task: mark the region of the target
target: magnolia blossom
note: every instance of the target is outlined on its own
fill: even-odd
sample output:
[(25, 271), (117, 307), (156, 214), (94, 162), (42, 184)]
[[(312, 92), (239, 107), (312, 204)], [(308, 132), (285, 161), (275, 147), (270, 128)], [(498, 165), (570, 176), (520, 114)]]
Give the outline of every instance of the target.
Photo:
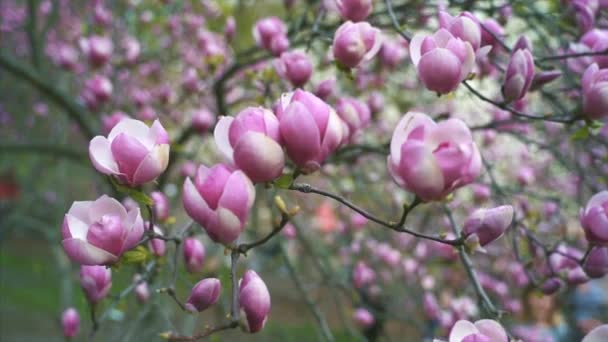
[(607, 274), (608, 274), (608, 247), (593, 247), (591, 251), (587, 257), (583, 266), (584, 272), (591, 278), (600, 278)]
[(255, 25), (253, 29), (253, 36), (258, 45), (270, 51), (274, 56), (278, 56), (283, 52), (287, 50), (289, 46), (289, 41), (287, 37), (287, 28), (284, 22), (279, 17), (267, 17), (259, 20)]
[(346, 20), (350, 20), (354, 22), (362, 21), (366, 19), (371, 13), (373, 8), (373, 0), (336, 0), (336, 6), (339, 11), (342, 18)]
[(591, 119), (601, 119), (608, 116), (608, 69), (599, 69), (598, 65), (594, 63), (587, 68), (582, 77), (583, 103), (583, 114)]
[(354, 23), (349, 20), (339, 27), (335, 33), (333, 43), (333, 54), (335, 59), (343, 66), (349, 68), (353, 68), (358, 66), (364, 61), (372, 59), (379, 50), (382, 44), (381, 33), (379, 29), (372, 27), (369, 23), (365, 22)]
[(89, 156), (95, 168), (101, 173), (116, 177), (120, 181), (131, 186), (138, 186), (154, 180), (167, 168), (169, 156), (169, 136), (157, 119), (150, 128), (141, 121), (130, 119), (123, 119), (114, 126), (107, 137), (97, 136), (92, 139), (89, 145)]
[(252, 270), (247, 270), (239, 282), (239, 304), (246, 321), (246, 328), (248, 332), (254, 333), (259, 331), (265, 326), (271, 307), (271, 300), (270, 295), (264, 281), (260, 278), (256, 272)]
[(241, 170), (233, 171), (223, 164), (217, 164), (211, 168), (201, 165), (198, 170), (193, 183), (188, 177), (184, 182), (182, 199), (186, 213), (202, 226), (213, 241), (225, 244), (231, 243), (236, 240), (245, 227), (246, 221), (255, 198), (255, 190), (249, 178)]
[(581, 342), (603, 342), (608, 340), (608, 324), (605, 324), (598, 326), (592, 330), (583, 338)]
[(474, 181), (481, 171), (481, 157), (468, 128), (464, 122), (455, 118), (436, 123), (425, 114), (416, 112), (408, 112), (401, 120), (394, 131), (390, 147), (390, 154), (388, 158), (388, 169), (395, 181), (406, 190), (413, 192), (425, 201), (440, 200), (456, 189)]
[(374, 316), (367, 310), (363, 308), (359, 308), (355, 310), (353, 317), (354, 320), (357, 325), (362, 328), (367, 328), (373, 325), (375, 321)]
[(345, 138), (348, 137), (351, 141), (355, 140), (358, 133), (370, 123), (371, 113), (367, 103), (350, 97), (344, 97), (339, 99), (336, 105), (336, 111), (338, 115), (346, 124), (348, 128), (348, 133)]
[(490, 209), (478, 209), (469, 216), (464, 225), (463, 231), (468, 240), (473, 236), (475, 236), (479, 245), (483, 247), (502, 236), (511, 223), (514, 215), (513, 207), (509, 205), (506, 205)]
[(533, 57), (529, 49), (518, 49), (513, 52), (506, 71), (502, 89), (502, 93), (505, 101), (509, 102), (518, 100), (524, 97), (529, 89), (534, 78), (534, 62)]
[(302, 87), (310, 78), (313, 71), (313, 66), (311, 60), (304, 52), (298, 51), (292, 52), (283, 52), (277, 61), (276, 66), (277, 72), (283, 77), (288, 79), (294, 87)]
[(80, 201), (74, 202), (65, 217), (62, 226), (63, 246), (66, 253), (70, 259), (84, 265), (105, 265), (115, 263), (124, 252), (136, 246), (143, 235), (144, 228), (139, 208), (135, 208), (127, 211), (121, 203), (110, 197), (104, 195), (95, 201)]
[(455, 323), (450, 332), (448, 342), (470, 342), (474, 341), (493, 342), (508, 342), (509, 339), (503, 327), (496, 321), (488, 319), (483, 319), (474, 323), (464, 320), (460, 320)]
[(64, 311), (62, 315), (61, 322), (62, 327), (64, 336), (69, 339), (76, 336), (78, 334), (80, 326), (80, 317), (78, 313), (74, 308), (70, 307)]
[(185, 304), (186, 309), (193, 312), (201, 312), (213, 305), (218, 301), (221, 290), (221, 284), (219, 279), (215, 278), (207, 278), (198, 282), (193, 288)]
[(204, 261), (206, 252), (203, 244), (197, 239), (192, 237), (184, 239), (184, 245), (183, 249), (184, 261), (186, 268), (189, 273), (197, 273), (202, 271)]
[(280, 134), (288, 155), (295, 164), (305, 172), (315, 172), (328, 155), (338, 148), (343, 139), (343, 126), (342, 122), (333, 109), (320, 99), (311, 93), (298, 89), (292, 93), (283, 94), (275, 108), (275, 112), (279, 120)]
[(464, 12), (455, 17), (444, 11), (439, 11), (439, 21), (440, 27), (447, 30), (454, 36), (470, 43), (475, 52), (480, 48), (482, 40), (482, 34), (478, 19), (469, 12)]
[(244, 172), (253, 182), (263, 182), (272, 180), (281, 175), (284, 165), (284, 154), (280, 142), (279, 122), (276, 116), (270, 111), (261, 107), (248, 107), (237, 114), (234, 118), (226, 116), (220, 118), (214, 132), (215, 142), (218, 147), (231, 164), (235, 165)]
[(473, 69), (475, 61), (475, 52), (473, 46), (468, 42), (456, 37), (448, 31), (444, 29), (440, 29), (431, 36), (427, 36), (420, 34), (416, 34), (412, 39), (410, 43), (410, 57), (417, 70), (418, 76), (426, 88), (441, 94), (448, 93), (456, 89), (461, 81), (465, 80)]
[(608, 191), (602, 191), (591, 197), (585, 208), (581, 210), (580, 220), (587, 239), (591, 244), (601, 246), (608, 246)]
[(111, 269), (105, 266), (91, 265), (82, 265), (80, 273), (80, 282), (83, 290), (89, 302), (96, 303), (106, 297), (110, 290), (112, 284)]

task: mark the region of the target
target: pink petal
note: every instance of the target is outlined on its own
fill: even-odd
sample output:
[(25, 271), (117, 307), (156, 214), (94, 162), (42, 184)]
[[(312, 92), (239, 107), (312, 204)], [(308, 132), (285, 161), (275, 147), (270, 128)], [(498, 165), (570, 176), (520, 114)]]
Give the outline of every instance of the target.
[(119, 174), (118, 165), (114, 159), (112, 154), (110, 142), (105, 138), (101, 136), (95, 136), (91, 141), (89, 145), (89, 156), (92, 163), (96, 170), (104, 174), (108, 175)]

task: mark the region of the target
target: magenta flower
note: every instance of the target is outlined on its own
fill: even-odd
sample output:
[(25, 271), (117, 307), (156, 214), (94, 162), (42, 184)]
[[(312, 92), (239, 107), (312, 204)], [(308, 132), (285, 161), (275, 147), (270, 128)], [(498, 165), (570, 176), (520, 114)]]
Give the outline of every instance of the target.
[(337, 102), (336, 107), (336, 111), (338, 115), (346, 124), (348, 128), (348, 133), (346, 138), (351, 141), (355, 141), (363, 129), (370, 123), (371, 117), (371, 113), (367, 103), (361, 101), (354, 98), (346, 97), (342, 97)]
[(183, 252), (185, 265), (189, 273), (198, 273), (202, 271), (204, 261), (206, 252), (203, 244), (198, 239), (190, 237), (184, 240)]
[(608, 274), (608, 247), (593, 247), (591, 251), (587, 257), (583, 266), (584, 272), (591, 278), (600, 278), (607, 274)]
[(74, 337), (78, 334), (80, 326), (80, 317), (78, 313), (74, 308), (70, 307), (63, 312), (61, 322), (64, 336), (69, 339)]
[(82, 38), (79, 43), (82, 51), (87, 57), (90, 63), (95, 66), (101, 66), (108, 62), (112, 54), (113, 50), (113, 44), (111, 40), (107, 37), (101, 36), (92, 36), (88, 38)]
[(477, 51), (481, 45), (482, 37), (481, 28), (479, 24), (479, 20), (469, 12), (464, 12), (455, 17), (444, 11), (439, 11), (439, 21), (440, 27), (450, 32), (453, 36), (461, 39), (466, 42), (470, 43), (474, 51)]
[(413, 192), (426, 201), (442, 199), (451, 192), (460, 187), (471, 183), (481, 172), (481, 157), (468, 128), (463, 121), (453, 118), (437, 123), (425, 114), (414, 112), (408, 112), (401, 120), (393, 133), (388, 160), (388, 167), (389, 171), (397, 183), (407, 190)]
[(343, 126), (342, 122), (333, 109), (320, 99), (311, 93), (298, 89), (292, 93), (283, 94), (275, 109), (279, 122), (279, 127), (283, 143), (291, 160), (305, 172), (309, 173), (318, 170), (321, 164), (327, 157), (331, 153), (337, 149), (343, 140)]
[(342, 18), (348, 20), (355, 22), (363, 21), (371, 14), (373, 7), (373, 0), (336, 0), (336, 5), (339, 11)]
[[(165, 254), (166, 250), (166, 244), (164, 240), (160, 239), (151, 239), (148, 244), (149, 248), (153, 255), (158, 256), (156, 257), (161, 257)], [(158, 235), (163, 236), (164, 235), (161, 229), (155, 225), (153, 228), (154, 233)], [(145, 225), (147, 227), (149, 226), (149, 222), (146, 222)]]
[(193, 183), (188, 177), (184, 182), (182, 199), (187, 214), (203, 227), (212, 240), (219, 243), (228, 244), (236, 240), (245, 227), (246, 221), (255, 198), (255, 190), (252, 183), (242, 170), (232, 171), (226, 166), (222, 164), (218, 164), (210, 168), (200, 165)]
[(600, 246), (608, 246), (608, 191), (602, 191), (591, 197), (585, 208), (581, 210), (580, 218), (581, 224), (585, 232), (585, 235), (590, 244)]
[(534, 62), (533, 57), (529, 49), (518, 49), (513, 52), (505, 74), (505, 78), (502, 87), (502, 92), (504, 100), (507, 102), (517, 101), (525, 96), (531, 85), (534, 78)]
[(271, 111), (261, 107), (248, 107), (237, 114), (234, 118), (226, 116), (220, 118), (214, 132), (215, 141), (217, 146), (230, 163), (235, 165), (240, 169), (254, 182), (263, 182), (270, 181), (280, 176), (284, 167), (284, 153), (280, 143), (279, 121)]
[(192, 289), (190, 294), (184, 306), (191, 312), (200, 312), (205, 310), (216, 303), (219, 298), (221, 290), (221, 284), (219, 279), (215, 278), (209, 278), (199, 281)]
[(312, 74), (313, 68), (310, 58), (303, 52), (297, 51), (292, 52), (283, 52), (281, 55), (279, 60), (277, 60), (276, 67), (278, 74), (287, 79), (295, 87), (301, 87), (309, 80)]
[(270, 295), (264, 281), (260, 278), (256, 272), (252, 270), (247, 270), (239, 283), (239, 303), (242, 313), (245, 317), (247, 325), (246, 329), (248, 332), (253, 333), (260, 331), (265, 325), (271, 308), (271, 300)]
[(94, 166), (100, 173), (116, 177), (120, 181), (131, 186), (138, 186), (154, 180), (165, 170), (168, 164), (169, 152), (169, 136), (157, 119), (150, 128), (142, 122), (132, 119), (123, 119), (113, 128), (106, 138), (102, 136), (97, 136), (92, 139), (89, 145), (89, 156)]
[(260, 19), (255, 25), (253, 29), (253, 36), (258, 45), (268, 50), (275, 56), (279, 56), (283, 52), (287, 50), (289, 46), (289, 41), (287, 37), (287, 28), (284, 22), (280, 18), (272, 16)]
[(583, 114), (590, 119), (601, 119), (608, 116), (608, 69), (600, 69), (597, 64), (594, 63), (587, 68), (582, 77), (583, 105)]
[(514, 214), (513, 207), (509, 205), (505, 205), (489, 209), (478, 209), (471, 214), (464, 223), (463, 232), (465, 236), (469, 237), (473, 235), (477, 237), (479, 244), (483, 247), (502, 236), (512, 222)]
[(138, 208), (127, 211), (121, 203), (110, 197), (103, 195), (95, 201), (84, 201), (74, 202), (65, 217), (62, 226), (63, 246), (66, 253), (71, 260), (84, 265), (107, 265), (116, 262), (123, 253), (137, 245), (143, 234), (144, 228), (142, 219)]
[(425, 36), (421, 34), (416, 34), (412, 39), (410, 46), (410, 57), (417, 70), (418, 76), (427, 89), (434, 91), (440, 94), (448, 93), (456, 89), (461, 81), (465, 80), (473, 69), (475, 61), (475, 53), (472, 45), (468, 42), (454, 36), (448, 31), (444, 29), (440, 29), (431, 36)]
[(348, 20), (338, 28), (335, 33), (333, 43), (333, 54), (336, 61), (345, 67), (350, 68), (358, 67), (363, 61), (367, 61), (373, 58), (379, 50), (382, 44), (381, 31), (373, 27), (367, 22), (354, 23)]
[(367, 310), (363, 308), (357, 308), (353, 314), (353, 318), (358, 327), (365, 329), (371, 327), (375, 322), (374, 316)]
[(107, 296), (111, 288), (112, 283), (111, 268), (105, 266), (93, 265), (82, 265), (80, 272), (80, 284), (89, 302), (93, 303), (97, 303)]
[(483, 319), (474, 323), (464, 320), (457, 321), (452, 328), (449, 335), (449, 342), (508, 342), (509, 339), (503, 327), (496, 321), (488, 319)]

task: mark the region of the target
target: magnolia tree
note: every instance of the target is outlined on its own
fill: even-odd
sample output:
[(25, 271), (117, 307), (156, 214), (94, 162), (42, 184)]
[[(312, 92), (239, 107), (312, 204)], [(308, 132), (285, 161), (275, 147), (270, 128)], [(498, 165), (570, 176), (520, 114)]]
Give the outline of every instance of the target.
[[(63, 301), (62, 327), (65, 338), (92, 339), (116, 324), (133, 338), (144, 328), (170, 341), (192, 341), (240, 328), (243, 334), (264, 333), (281, 314), (273, 315), (274, 291), (284, 285), (310, 315), (316, 331), (307, 331), (307, 338), (334, 341), (342, 330), (349, 340), (378, 340), (400, 331), (412, 340), (486, 341), (539, 340), (533, 329), (519, 334), (515, 326), (534, 322), (521, 322), (526, 290), (560, 299), (580, 285), (608, 274), (608, 125), (608, 2), (595, 0), (529, 1), (374, 1), (370, 0), (302, 1), (132, 1), (4, 0), (0, 5), (0, 65), (2, 84), (2, 155), (34, 154), (57, 161), (36, 169), (36, 175), (61, 166), (63, 183), (51, 184), (69, 203), (35, 194), (32, 200), (56, 203), (41, 233), (51, 247), (63, 249), (57, 260), (70, 262), (57, 281), (79, 282), (90, 311), (72, 308), (78, 301)], [(163, 324), (148, 326), (142, 320), (151, 309), (171, 322), (209, 309), (221, 312), (189, 327)], [(587, 329), (584, 341), (606, 341), (608, 326)], [(114, 275), (130, 279), (121, 286), (111, 284)], [(562, 312), (569, 327), (576, 327), (568, 312)], [(124, 304), (134, 295), (140, 304)], [(7, 213), (9, 222), (19, 209)]]

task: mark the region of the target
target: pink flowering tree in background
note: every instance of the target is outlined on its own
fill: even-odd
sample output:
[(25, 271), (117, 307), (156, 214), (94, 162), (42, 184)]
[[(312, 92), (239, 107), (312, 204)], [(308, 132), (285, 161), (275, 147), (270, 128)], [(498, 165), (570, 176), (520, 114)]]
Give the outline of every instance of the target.
[[(575, 341), (608, 341), (607, 309), (595, 300), (601, 314), (583, 319), (576, 314), (576, 293), (608, 274), (608, 33), (608, 2), (600, 0), (486, 1), (351, 0), (299, 1), (133, 1), (4, 0), (0, 4), (0, 217), (3, 257), (0, 289), (12, 299), (46, 288), (47, 305), (54, 320), (33, 314), (25, 336), (62, 336), (76, 340), (147, 340), (194, 341), (213, 335), (222, 340), (320, 340)], [(2, 321), (11, 322), (11, 313), (37, 310), (13, 300), (0, 312)], [(24, 336), (19, 326), (4, 322), (0, 334), (13, 341)], [(549, 307), (536, 316), (535, 301)], [(34, 268), (10, 260), (34, 260)]]

